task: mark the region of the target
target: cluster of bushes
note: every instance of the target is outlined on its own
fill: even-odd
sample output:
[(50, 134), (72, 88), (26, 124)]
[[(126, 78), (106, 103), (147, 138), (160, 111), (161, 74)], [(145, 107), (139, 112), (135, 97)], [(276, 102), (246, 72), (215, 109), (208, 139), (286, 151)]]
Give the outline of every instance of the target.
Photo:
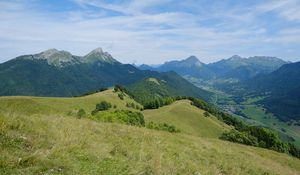
[(165, 131), (172, 133), (177, 133), (181, 131), (174, 126), (175, 125), (170, 125), (166, 123), (157, 123), (151, 122), (145, 126), (145, 122), (143, 114), (139, 112), (135, 112), (127, 110), (118, 110), (114, 111), (104, 111), (100, 113), (90, 116), (90, 119), (103, 122), (118, 123), (125, 124), (133, 126), (144, 127), (151, 129)]
[(279, 152), (288, 153), (293, 156), (300, 158), (300, 149), (298, 148), (293, 144), (282, 141), (276, 133), (266, 128), (256, 127), (257, 126), (252, 126), (246, 129), (247, 130), (240, 131), (233, 129), (231, 131), (223, 133), (220, 138), (226, 140), (243, 144), (260, 147), (269, 149), (274, 150)]
[(82, 118), (86, 116), (86, 113), (84, 109), (80, 109), (79, 111), (78, 109), (77, 116), (78, 118)]
[(142, 106), (141, 108), (140, 105), (133, 103), (135, 102), (128, 103), (130, 102), (126, 103), (126, 107), (135, 109), (139, 110), (143, 110)]
[(120, 99), (120, 100), (124, 100), (124, 96), (125, 96), (123, 93), (119, 93), (118, 96)]
[(91, 115), (91, 119), (104, 122), (119, 123), (136, 126), (144, 127), (145, 125), (144, 116), (139, 112), (135, 112), (127, 110), (118, 110), (114, 111), (106, 111), (99, 113), (96, 114), (92, 116)]
[(114, 88), (114, 92), (121, 92), (123, 95), (124, 93), (127, 94), (130, 98), (134, 98), (134, 95), (124, 87), (120, 85), (115, 85)]
[(100, 89), (92, 91), (87, 92), (81, 95), (75, 96), (76, 97), (80, 97), (89, 95), (100, 92), (108, 90), (108, 88), (100, 88)]
[(104, 111), (110, 109), (112, 107), (111, 103), (104, 101), (101, 102), (97, 104), (96, 105), (96, 109), (92, 111), (92, 115), (96, 114), (98, 111)]
[(246, 132), (240, 132), (236, 130), (233, 129), (233, 130), (223, 133), (220, 137), (221, 139), (226, 140), (233, 142), (235, 142), (248, 145), (257, 146), (258, 146), (257, 138), (253, 136)]
[(157, 109), (163, 106), (169, 105), (178, 100), (187, 99), (187, 97), (177, 96), (179, 97), (171, 97), (159, 98), (152, 101), (148, 102), (145, 104), (144, 105), (144, 109)]
[(151, 122), (146, 125), (147, 128), (152, 129), (166, 131), (173, 133), (177, 133), (181, 131), (175, 127), (175, 126), (167, 124), (168, 123), (157, 123)]

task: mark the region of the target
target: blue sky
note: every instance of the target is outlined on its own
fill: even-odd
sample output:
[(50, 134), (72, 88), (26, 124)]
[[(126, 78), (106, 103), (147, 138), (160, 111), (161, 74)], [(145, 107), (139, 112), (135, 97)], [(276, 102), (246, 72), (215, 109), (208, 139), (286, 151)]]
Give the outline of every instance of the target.
[(66, 50), (76, 55), (84, 55), (95, 48), (102, 47), (104, 51), (111, 53), (115, 58), (124, 63), (137, 63), (157, 64), (169, 60), (186, 58), (191, 55), (195, 55), (203, 62), (207, 63), (226, 58), (236, 54), (245, 57), (257, 55), (274, 56), (291, 61), (300, 61), (300, 0), (214, 0), (119, 0), (0, 0), (0, 63), (20, 55), (37, 53), (50, 48), (56, 48), (60, 50)]

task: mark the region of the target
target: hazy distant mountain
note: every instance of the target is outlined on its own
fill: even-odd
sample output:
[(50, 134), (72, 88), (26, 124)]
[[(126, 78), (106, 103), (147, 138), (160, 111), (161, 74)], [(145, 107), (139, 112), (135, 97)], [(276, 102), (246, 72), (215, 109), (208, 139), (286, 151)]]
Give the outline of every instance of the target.
[(188, 76), (204, 80), (213, 79), (223, 79), (232, 78), (240, 80), (243, 80), (251, 78), (257, 75), (263, 74), (267, 74), (277, 69), (281, 66), (288, 63), (288, 62), (282, 60), (278, 58), (274, 57), (256, 56), (247, 58), (243, 58), (237, 55), (235, 55), (227, 59), (224, 59), (220, 61), (208, 64), (205, 64), (199, 61), (195, 56), (191, 56), (186, 59), (179, 61), (173, 61), (167, 62), (156, 68), (148, 65), (142, 65), (138, 68), (145, 70), (156, 70), (161, 72), (168, 71), (174, 71), (179, 74), (183, 76)]
[(166, 62), (163, 64), (155, 68), (147, 65), (143, 65), (138, 68), (149, 70), (155, 70), (160, 72), (173, 71), (183, 76), (189, 76), (203, 79), (207, 79), (212, 78), (212, 76), (215, 74), (210, 70), (208, 69), (204, 63), (200, 62), (198, 58), (194, 56), (191, 56), (183, 60), (178, 61), (174, 61)]
[(263, 74), (267, 74), (277, 69), (283, 65), (289, 63), (281, 59), (275, 57), (257, 56), (247, 58), (243, 58), (237, 55), (235, 55), (227, 59), (224, 59), (220, 61), (206, 65), (220, 78), (235, 78), (241, 80), (243, 80), (251, 78), (255, 76)]
[[(101, 48), (98, 48), (84, 56), (76, 56), (66, 51), (59, 51), (55, 49), (51, 49), (37, 54), (20, 56), (4, 63), (0, 64), (0, 95), (23, 95), (46, 96), (73, 96), (82, 94), (86, 92), (100, 89), (100, 88), (112, 86), (116, 84), (121, 84), (126, 85), (134, 83), (147, 77), (153, 77), (162, 80), (167, 76), (161, 73), (150, 71), (142, 71), (131, 65), (127, 64), (123, 64), (114, 59), (109, 53), (103, 52)], [(177, 89), (190, 89), (191, 92), (195, 92), (193, 95), (198, 97), (207, 96), (206, 92), (196, 87), (173, 72), (166, 83), (172, 86), (178, 85)], [(187, 94), (179, 93), (178, 95), (189, 95)], [(195, 88), (200, 91), (196, 93), (195, 89)]]
[(143, 65), (135, 66), (141, 70), (150, 70), (155, 71), (156, 69), (157, 68), (146, 64), (141, 64)]

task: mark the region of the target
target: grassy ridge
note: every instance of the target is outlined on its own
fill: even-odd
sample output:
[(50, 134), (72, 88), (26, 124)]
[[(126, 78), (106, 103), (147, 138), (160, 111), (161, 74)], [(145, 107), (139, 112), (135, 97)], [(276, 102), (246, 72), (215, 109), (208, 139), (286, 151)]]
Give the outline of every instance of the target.
[(170, 105), (162, 107), (158, 109), (150, 110), (144, 110), (143, 113), (145, 117), (146, 123), (152, 122), (161, 122), (161, 123), (165, 122), (174, 125), (184, 133), (196, 136), (209, 137), (214, 138), (218, 138), (222, 133), (224, 131), (229, 129), (229, 127), (223, 123), (219, 121), (214, 117), (204, 117), (203, 113), (206, 111), (197, 108), (191, 105), (189, 100), (181, 100), (177, 101)]
[(80, 97), (59, 98), (53, 97), (17, 97), (19, 96), (12, 97), (0, 97), (0, 111), (19, 113), (28, 115), (35, 114), (56, 114), (65, 115), (74, 113), (81, 108), (88, 112), (90, 112), (95, 109), (95, 105), (100, 102), (104, 100), (109, 102), (117, 106), (117, 109), (127, 109), (126, 103), (130, 102), (137, 103), (127, 96), (123, 99), (125, 100), (120, 100), (117, 93), (114, 93), (112, 89), (110, 89), (100, 93), (96, 93), (91, 95)]

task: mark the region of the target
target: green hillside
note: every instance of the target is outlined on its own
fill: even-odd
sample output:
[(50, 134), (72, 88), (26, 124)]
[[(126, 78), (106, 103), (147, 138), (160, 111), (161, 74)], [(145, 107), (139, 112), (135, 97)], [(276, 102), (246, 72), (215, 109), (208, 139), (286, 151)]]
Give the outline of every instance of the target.
[(123, 101), (118, 97), (118, 93), (114, 93), (112, 89), (110, 89), (105, 91), (86, 96), (80, 97), (70, 97), (66, 98), (52, 97), (23, 97), (19, 96), (11, 97), (0, 97), (0, 111), (12, 113), (16, 113), (28, 115), (37, 114), (43, 114), (48, 115), (52, 114), (67, 115), (72, 115), (80, 109), (84, 109), (85, 111), (90, 112), (94, 109), (96, 104), (104, 100), (113, 104), (117, 106), (117, 109), (127, 109), (126, 103), (131, 103), (133, 102), (137, 104), (133, 99), (131, 99), (126, 95)]
[(0, 174), (137, 174), (193, 174), (197, 173), (208, 174), (298, 174), (300, 170), (300, 160), (286, 154), (255, 147), (242, 145), (221, 140), (216, 137), (229, 127), (221, 123), (212, 116), (204, 117), (203, 111), (193, 106), (186, 100), (177, 101), (170, 105), (153, 110), (147, 110), (143, 111), (147, 123), (151, 121), (158, 122), (166, 122), (173, 125), (180, 129), (181, 133), (172, 133), (144, 128), (113, 123), (108, 123), (92, 120), (88, 117), (79, 119), (75, 116), (79, 109), (85, 110), (88, 116), (95, 109), (95, 105), (103, 100), (117, 106), (108, 110), (126, 109), (133, 111), (138, 111), (125, 104), (132, 103), (138, 104), (124, 94), (124, 100), (120, 99), (120, 92), (113, 92), (113, 89), (82, 97), (66, 98), (31, 97), (0, 97)]
[(212, 93), (197, 87), (193, 85), (183, 78), (178, 76), (175, 72), (164, 72), (166, 73), (161, 73), (154, 77), (149, 77), (125, 87), (134, 95), (135, 100), (141, 103), (141, 104), (145, 104), (156, 99), (167, 97), (188, 96), (200, 98), (204, 99), (209, 101), (212, 95)]
[(202, 114), (206, 111), (204, 111), (191, 105), (189, 100), (180, 100), (170, 105), (162, 107), (158, 109), (151, 110), (147, 110), (143, 111), (145, 118), (146, 122), (152, 122), (168, 123), (174, 125), (184, 133), (191, 135), (198, 136), (216, 138), (218, 138), (224, 131), (229, 129), (229, 127), (223, 123), (217, 120), (214, 116), (206, 117)]

